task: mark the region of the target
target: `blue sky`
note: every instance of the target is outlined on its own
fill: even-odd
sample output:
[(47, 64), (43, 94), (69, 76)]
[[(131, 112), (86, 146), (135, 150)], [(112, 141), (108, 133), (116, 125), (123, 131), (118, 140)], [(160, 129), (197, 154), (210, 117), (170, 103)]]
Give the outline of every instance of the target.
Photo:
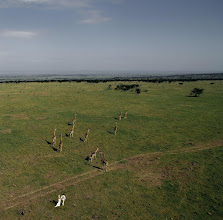
[(90, 70), (113, 71), (166, 71), (201, 72), (223, 72), (223, 0), (217, 0), (0, 0), (0, 71), (67, 71)]

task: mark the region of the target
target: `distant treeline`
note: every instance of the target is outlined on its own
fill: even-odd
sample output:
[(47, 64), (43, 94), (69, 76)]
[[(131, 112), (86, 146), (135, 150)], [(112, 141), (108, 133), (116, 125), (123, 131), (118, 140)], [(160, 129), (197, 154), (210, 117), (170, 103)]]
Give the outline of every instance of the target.
[(76, 79), (78, 78), (71, 79), (67, 79), (66, 77), (58, 79), (37, 79), (25, 79), (0, 79), (0, 83), (24, 83), (37, 82), (41, 83), (60, 82), (58, 83), (67, 82), (75, 82), (79, 83), (81, 82), (94, 83), (98, 83), (102, 82), (102, 83), (118, 81), (124, 81), (122, 82), (129, 81), (135, 81), (148, 82), (155, 83), (170, 82), (168, 83), (175, 82), (187, 82), (205, 80), (223, 80), (223, 73), (218, 73), (216, 74), (191, 74), (181, 75), (161, 76), (152, 76), (146, 77), (148, 76), (142, 77), (114, 77), (103, 79)]
[(137, 84), (128, 85), (120, 84), (116, 86), (115, 90), (121, 90), (126, 91), (132, 89), (134, 89), (140, 86)]

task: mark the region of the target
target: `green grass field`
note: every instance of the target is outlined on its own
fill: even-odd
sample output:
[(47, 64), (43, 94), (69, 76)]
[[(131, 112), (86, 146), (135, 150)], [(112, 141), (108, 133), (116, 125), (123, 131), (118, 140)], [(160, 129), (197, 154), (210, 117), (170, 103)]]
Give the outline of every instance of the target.
[[(121, 82), (96, 83), (38, 83), (0, 84), (0, 219), (155, 219), (223, 219), (223, 152), (222, 148), (223, 144), (223, 90), (222, 81), (198, 81), (196, 82), (186, 82), (181, 85), (177, 82), (171, 83), (122, 82), (126, 84), (138, 83), (142, 92), (138, 94), (132, 91), (117, 91), (113, 89)], [(98, 147), (104, 154), (109, 163), (108, 172), (101, 170), (100, 154), (90, 165), (85, 158)], [(54, 148), (58, 149), (60, 136), (62, 133), (64, 146), (62, 154), (56, 151), (51, 147), (53, 132), (56, 127), (57, 144)], [(64, 207), (54, 208), (58, 194), (66, 194), (67, 199)], [(204, 93), (199, 97), (187, 97), (195, 86), (204, 89)], [(75, 112), (78, 115), (73, 138), (68, 137)], [(128, 119), (117, 120), (121, 110), (128, 112)], [(81, 141), (89, 127), (90, 130), (88, 143)], [(115, 122), (118, 122), (118, 133), (114, 135)], [(107, 90), (108, 85), (112, 85), (112, 90)], [(25, 209), (25, 215), (18, 214)]]

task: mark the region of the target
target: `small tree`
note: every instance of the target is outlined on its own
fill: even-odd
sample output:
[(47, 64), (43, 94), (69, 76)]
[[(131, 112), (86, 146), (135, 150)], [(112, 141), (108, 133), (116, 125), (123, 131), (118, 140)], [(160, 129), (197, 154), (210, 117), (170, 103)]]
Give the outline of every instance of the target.
[(140, 92), (142, 91), (138, 88), (134, 91), (138, 94), (142, 93)]
[(191, 91), (190, 96), (197, 97), (201, 96), (199, 95), (202, 94), (204, 89), (195, 88)]

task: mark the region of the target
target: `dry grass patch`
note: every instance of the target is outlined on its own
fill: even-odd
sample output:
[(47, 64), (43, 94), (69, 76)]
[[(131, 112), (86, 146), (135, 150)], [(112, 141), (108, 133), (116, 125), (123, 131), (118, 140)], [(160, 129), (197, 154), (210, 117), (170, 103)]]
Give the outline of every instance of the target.
[(43, 120), (49, 118), (47, 117), (40, 117), (36, 118), (36, 120)]
[(134, 158), (129, 160), (129, 170), (135, 173), (138, 182), (149, 187), (159, 186), (162, 185), (162, 181), (164, 178), (161, 171), (157, 168), (157, 164), (160, 162), (154, 157), (148, 156), (144, 157), (146, 156), (142, 157), (140, 157)]
[(0, 131), (5, 134), (9, 134), (13, 131), (10, 129), (7, 129)]
[(141, 184), (145, 185), (149, 187), (159, 186), (162, 185), (162, 182), (165, 176), (164, 177), (163, 172), (161, 169), (157, 168), (158, 162), (159, 164), (159, 159), (156, 157), (149, 155), (145, 155), (141, 156), (135, 157), (125, 160), (125, 163), (120, 163), (115, 166), (111, 166), (113, 167), (108, 169), (112, 170), (123, 169), (127, 169), (135, 174), (136, 179), (134, 180)]
[(34, 96), (47, 96), (50, 95), (46, 92), (34, 92)]
[(30, 118), (26, 115), (28, 114), (22, 113), (18, 114), (5, 114), (2, 116), (9, 116), (15, 119), (22, 119), (27, 120)]

